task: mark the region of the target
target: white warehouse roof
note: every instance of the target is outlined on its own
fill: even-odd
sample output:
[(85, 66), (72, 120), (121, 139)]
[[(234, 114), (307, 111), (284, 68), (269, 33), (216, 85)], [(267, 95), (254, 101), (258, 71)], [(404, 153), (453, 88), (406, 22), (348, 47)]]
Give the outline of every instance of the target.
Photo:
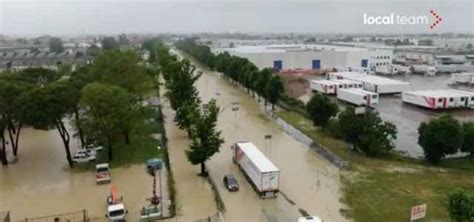
[(367, 75), (363, 76), (354, 77), (357, 81), (366, 82), (378, 85), (388, 85), (401, 84), (405, 84), (409, 85), (409, 83), (407, 82), (400, 81), (382, 77), (371, 75)]
[(368, 49), (352, 47), (337, 46), (331, 45), (315, 45), (317, 44), (309, 45), (298, 45), (271, 45), (249, 46), (243, 46), (235, 48), (229, 48), (224, 50), (240, 53), (264, 53), (268, 52), (273, 53), (277, 52), (278, 53), (292, 52), (305, 51), (368, 51)]
[(279, 171), (279, 169), (265, 156), (264, 156), (261, 152), (253, 143), (249, 142), (239, 142), (237, 143), (240, 148), (262, 173), (265, 172), (270, 172)]

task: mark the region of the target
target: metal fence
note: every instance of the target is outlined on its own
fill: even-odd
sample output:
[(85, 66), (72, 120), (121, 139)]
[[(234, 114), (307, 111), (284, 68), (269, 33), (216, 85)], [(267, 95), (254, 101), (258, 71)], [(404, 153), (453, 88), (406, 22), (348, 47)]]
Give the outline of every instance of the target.
[(61, 214), (44, 216), (43, 217), (29, 218), (25, 218), (24, 220), (20, 220), (20, 221), (29, 222), (89, 222), (88, 214), (86, 210), (81, 210), (83, 211), (70, 212)]

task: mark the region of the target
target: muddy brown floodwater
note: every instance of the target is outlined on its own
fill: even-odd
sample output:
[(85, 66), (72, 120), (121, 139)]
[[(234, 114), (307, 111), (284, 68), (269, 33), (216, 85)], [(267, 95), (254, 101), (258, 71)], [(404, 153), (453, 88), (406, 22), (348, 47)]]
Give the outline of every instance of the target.
[[(208, 71), (198, 66), (204, 72), (197, 85), (202, 99), (205, 103), (212, 98), (216, 98), (221, 109), (217, 126), (222, 132), (225, 142), (218, 153), (213, 156), (207, 164), (212, 176), (217, 183), (227, 209), (225, 216), (226, 221), (234, 222), (243, 221), (293, 222), (301, 215), (297, 208), (302, 208), (310, 214), (319, 216), (325, 221), (347, 221), (340, 213), (340, 209), (346, 207), (341, 203), (340, 174), (339, 169), (334, 166), (304, 145), (282, 131), (273, 121), (266, 119), (261, 109), (261, 105), (243, 90), (221, 78), (218, 73)], [(280, 189), (294, 205), (281, 195), (274, 199), (264, 200), (260, 199), (250, 185), (244, 178), (242, 173), (232, 161), (231, 144), (237, 141), (251, 141), (281, 170)], [(240, 184), (240, 191), (231, 193), (227, 191), (222, 184), (222, 179), (225, 173), (231, 173), (235, 175)], [(234, 102), (239, 102), (239, 110), (235, 112), (228, 106)], [(265, 140), (264, 136), (269, 134), (273, 135), (271, 140)]]
[[(104, 220), (106, 211), (106, 198), (110, 190), (110, 185), (96, 185), (94, 172), (72, 173), (68, 171), (68, 167), (62, 142), (56, 130), (44, 131), (27, 128), (22, 130), (19, 151), (19, 161), (15, 164), (0, 168), (0, 211), (10, 210), (13, 222), (28, 217), (36, 217), (82, 210), (86, 209), (92, 218)], [(129, 167), (112, 169), (112, 181), (117, 187), (119, 195), (123, 196), (125, 204), (130, 212), (129, 216), (135, 218), (139, 210), (146, 203), (145, 199), (151, 196), (151, 190), (152, 178), (146, 174), (143, 165), (133, 165)], [(71, 148), (73, 152), (79, 145), (77, 140), (71, 140)]]

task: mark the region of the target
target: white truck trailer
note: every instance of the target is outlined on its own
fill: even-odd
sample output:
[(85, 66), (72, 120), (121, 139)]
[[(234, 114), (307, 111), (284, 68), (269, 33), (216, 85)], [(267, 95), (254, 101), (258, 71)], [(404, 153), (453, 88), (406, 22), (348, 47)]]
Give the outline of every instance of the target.
[(345, 79), (338, 79), (334, 80), (330, 80), (337, 83), (338, 84), (338, 88), (341, 89), (354, 88), (358, 88), (362, 89), (363, 88), (363, 84), (361, 82)]
[(279, 185), (280, 171), (268, 158), (264, 156), (261, 152), (253, 143), (249, 142), (238, 142), (232, 145), (233, 155), (233, 161), (237, 164), (244, 174), (249, 181), (252, 186), (257, 192), (261, 198), (267, 198), (276, 197), (279, 190)]
[(336, 94), (337, 85), (339, 85), (336, 82), (328, 80), (312, 80), (310, 83), (310, 89), (311, 87), (312, 91), (317, 92), (324, 94), (332, 95)]
[(410, 89), (411, 87), (410, 83), (383, 77), (352, 72), (338, 72), (334, 73), (329, 73), (327, 78), (331, 80), (336, 79), (345, 79), (354, 81), (362, 83), (364, 89), (368, 91), (374, 92), (380, 94), (396, 94)]
[(422, 74), (428, 76), (435, 76), (437, 72), (437, 71), (436, 67), (425, 65), (413, 65), (410, 67), (410, 71), (414, 74)]
[(337, 98), (348, 103), (358, 106), (362, 106), (373, 107), (378, 104), (378, 94), (360, 89), (342, 89), (338, 90)]
[(402, 100), (403, 102), (431, 109), (438, 109), (461, 108), (465, 107), (470, 108), (474, 108), (474, 93), (465, 91), (457, 90), (447, 89), (445, 90), (425, 90), (407, 91), (402, 93)]

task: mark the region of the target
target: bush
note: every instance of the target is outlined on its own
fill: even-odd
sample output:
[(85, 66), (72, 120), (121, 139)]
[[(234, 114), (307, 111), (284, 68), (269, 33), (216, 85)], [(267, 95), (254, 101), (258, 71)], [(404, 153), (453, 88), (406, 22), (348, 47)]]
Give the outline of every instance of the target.
[(439, 163), (444, 156), (448, 154), (453, 154), (458, 151), (462, 144), (463, 137), (463, 133), (461, 125), (458, 120), (454, 119), (451, 115), (442, 115), (441, 117), (432, 119), (428, 122), (421, 123), (418, 129), (419, 136), (418, 138), (418, 142), (424, 151), (425, 159), (429, 162), (435, 164)]
[(474, 201), (472, 196), (468, 195), (466, 191), (460, 189), (456, 189), (448, 195), (448, 202), (447, 206), (450, 217), (453, 221), (458, 222), (468, 222), (473, 221), (474, 213)]

